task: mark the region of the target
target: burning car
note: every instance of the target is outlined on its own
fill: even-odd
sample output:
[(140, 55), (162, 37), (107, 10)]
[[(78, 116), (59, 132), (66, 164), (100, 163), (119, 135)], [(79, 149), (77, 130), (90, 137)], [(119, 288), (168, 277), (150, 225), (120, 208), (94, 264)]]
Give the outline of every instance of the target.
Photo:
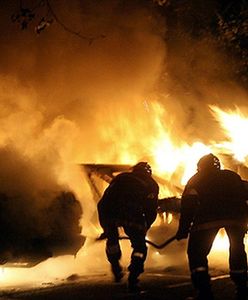
[(0, 194), (0, 226), (1, 230), (0, 239), (0, 263), (5, 267), (32, 267), (48, 258), (66, 254), (75, 255), (84, 243), (85, 239), (81, 234), (81, 226), (78, 224), (82, 214), (82, 208), (79, 202), (71, 191), (45, 191), (40, 197), (46, 199), (48, 205), (38, 208), (33, 206), (30, 210), (22, 205), (23, 199), (20, 197), (11, 197), (6, 194)]

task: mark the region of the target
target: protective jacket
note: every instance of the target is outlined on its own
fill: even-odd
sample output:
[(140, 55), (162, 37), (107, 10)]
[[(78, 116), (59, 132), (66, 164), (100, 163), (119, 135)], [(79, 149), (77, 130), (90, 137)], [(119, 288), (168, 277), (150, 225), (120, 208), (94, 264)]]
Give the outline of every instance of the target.
[(159, 188), (157, 183), (151, 176), (136, 172), (126, 172), (118, 175), (114, 178), (104, 193), (98, 204), (98, 211), (100, 224), (104, 228), (110, 224), (116, 223), (119, 226), (129, 223), (129, 225), (136, 224), (148, 229), (155, 220), (157, 213), (157, 205)]
[(181, 215), (179, 223), (179, 231), (182, 233), (186, 233), (190, 230), (197, 230), (229, 226), (230, 225), (242, 225), (247, 226), (248, 219), (247, 192), (245, 188), (245, 183), (238, 174), (230, 170), (217, 170), (217, 169), (210, 172), (197, 172), (188, 182), (182, 196), (181, 211)]

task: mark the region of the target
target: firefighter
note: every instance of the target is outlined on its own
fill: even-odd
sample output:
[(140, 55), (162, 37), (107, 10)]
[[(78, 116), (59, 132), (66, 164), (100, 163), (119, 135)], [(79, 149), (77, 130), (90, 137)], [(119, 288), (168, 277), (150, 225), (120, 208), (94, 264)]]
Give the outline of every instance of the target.
[(238, 174), (230, 170), (221, 169), (220, 160), (211, 153), (202, 157), (197, 164), (197, 172), (187, 183), (184, 190), (181, 201), (181, 212), (177, 234), (176, 233), (177, 240), (185, 239), (189, 236), (187, 252), (192, 283), (198, 293), (196, 299), (205, 299), (209, 300), (213, 299), (213, 294), (211, 290), (210, 276), (208, 270), (208, 261), (207, 257), (210, 252), (213, 242), (220, 228), (224, 228), (228, 236), (230, 244), (229, 253), (229, 263), (230, 277), (233, 281), (236, 287), (236, 293), (237, 299), (247, 299), (247, 256), (245, 251), (244, 238), (247, 228), (248, 221), (247, 192), (245, 186), (246, 182), (242, 180)]
[(120, 264), (121, 254), (122, 256), (119, 240), (119, 235), (118, 228), (121, 226), (129, 238), (133, 249), (131, 256), (131, 261), (129, 266), (128, 287), (129, 292), (140, 292), (138, 276), (144, 272), (144, 264), (147, 254), (147, 248), (145, 240), (146, 233), (156, 218), (157, 212), (157, 206), (159, 187), (155, 180), (152, 177), (152, 170), (150, 166), (147, 162), (140, 162), (133, 166), (131, 172), (124, 172), (116, 176), (107, 188), (98, 204), (98, 210), (99, 220), (104, 232), (105, 237), (107, 238), (106, 245), (106, 256), (111, 265), (112, 272), (114, 276), (115, 281), (118, 282), (123, 278), (122, 266)]

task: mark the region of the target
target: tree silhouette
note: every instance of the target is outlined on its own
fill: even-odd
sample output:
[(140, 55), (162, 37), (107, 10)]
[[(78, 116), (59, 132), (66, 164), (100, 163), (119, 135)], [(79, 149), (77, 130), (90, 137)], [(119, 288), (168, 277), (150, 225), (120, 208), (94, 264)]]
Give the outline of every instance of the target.
[[(191, 35), (195, 40), (204, 36), (209, 35), (216, 40), (220, 48), (231, 56), (237, 64), (236, 74), (240, 77), (242, 81), (248, 82), (248, 0), (213, 0), (209, 1), (201, 0), (138, 0), (134, 2), (155, 9), (166, 19), (167, 33), (166, 40), (168, 45), (172, 39), (179, 38), (184, 34)], [(106, 37), (104, 33), (94, 35), (88, 34), (84, 34), (77, 29), (73, 28), (60, 17), (53, 6), (51, 0), (33, 0), (33, 7), (26, 7), (23, 0), (19, 0), (19, 10), (11, 16), (11, 20), (19, 25), (23, 31), (32, 26), (37, 34), (47, 30), (53, 23), (57, 23), (66, 32), (86, 41), (90, 45), (96, 40), (101, 39)], [(120, 3), (128, 4), (130, 0), (119, 0)]]

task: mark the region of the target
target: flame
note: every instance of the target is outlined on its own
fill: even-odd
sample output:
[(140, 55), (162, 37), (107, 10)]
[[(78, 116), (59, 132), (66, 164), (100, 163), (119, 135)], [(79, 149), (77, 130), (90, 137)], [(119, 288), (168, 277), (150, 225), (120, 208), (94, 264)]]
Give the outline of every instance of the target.
[[(141, 160), (146, 160), (151, 163), (154, 173), (170, 182), (167, 187), (161, 186), (160, 197), (173, 196), (179, 196), (186, 182), (196, 172), (196, 164), (200, 157), (210, 152), (218, 154), (225, 153), (228, 148), (229, 153), (244, 164), (248, 153), (248, 148), (243, 138), (248, 128), (248, 119), (237, 109), (233, 111), (224, 111), (216, 106), (209, 106), (221, 128), (225, 128), (222, 143), (213, 141), (208, 146), (199, 140), (190, 144), (185, 141), (179, 141), (172, 132), (173, 121), (166, 123), (162, 121), (168, 119), (168, 113), (162, 105), (157, 102), (146, 101), (140, 106), (132, 108), (139, 113), (138, 121), (134, 124), (132, 115), (115, 114), (109, 125), (98, 128), (98, 135), (103, 147), (91, 154), (94, 158), (96, 163), (116, 163), (133, 164)], [(79, 127), (63, 118), (56, 120), (52, 126), (40, 138), (35, 140), (31, 139), (26, 148), (26, 154), (33, 158), (38, 157), (42, 160), (48, 144), (50, 149), (60, 154), (61, 162), (56, 169), (58, 181), (68, 184), (81, 199), (85, 194), (81, 187), (82, 174), (76, 170), (72, 170), (65, 161), (74, 162), (76, 156), (81, 164), (81, 157), (71, 143), (79, 139)], [(75, 262), (70, 262), (72, 267), (68, 269), (68, 263), (70, 259), (66, 257), (62, 259), (51, 259), (32, 270), (41, 280), (47, 276), (47, 269), (53, 269), (54, 273), (50, 275), (53, 282), (58, 273), (63, 275), (75, 267)], [(82, 219), (83, 229), (86, 234), (94, 236), (99, 233), (99, 228), (91, 220), (96, 208), (95, 202), (88, 200), (91, 196), (88, 189), (87, 201), (82, 201), (84, 209), (84, 218)], [(29, 278), (24, 270), (5, 269), (0, 273), (1, 283), (10, 283), (19, 278)], [(90, 243), (86, 243), (79, 253), (78, 258), (81, 262), (80, 272), (90, 270), (91, 254)], [(229, 246), (227, 236), (220, 231), (214, 242), (213, 247), (214, 252), (225, 250)], [(69, 147), (61, 147), (66, 141), (68, 134), (72, 139)], [(165, 219), (168, 225), (172, 222), (173, 217), (170, 213)], [(60, 136), (61, 130), (68, 133), (62, 139)], [(53, 145), (54, 135), (59, 142)], [(41, 273), (46, 275), (41, 277)], [(64, 272), (60, 270), (64, 268)]]
[[(81, 202), (83, 209), (82, 225), (83, 231), (88, 236), (97, 234), (99, 229), (96, 225), (96, 204), (92, 199), (91, 191), (82, 174), (75, 165), (81, 163), (104, 163), (133, 164), (141, 160), (149, 161), (155, 174), (161, 176), (167, 184), (161, 185), (160, 197), (179, 196), (186, 182), (195, 171), (196, 163), (201, 156), (210, 152), (217, 153), (228, 153), (246, 165), (248, 150), (240, 135), (241, 131), (246, 136), (247, 117), (238, 111), (224, 111), (216, 106), (209, 106), (223, 131), (222, 141), (209, 141), (206, 133), (204, 143), (196, 134), (184, 133), (191, 126), (196, 127), (180, 104), (186, 102), (197, 111), (205, 101), (207, 83), (212, 81), (212, 67), (207, 68), (204, 62), (204, 72), (200, 74), (202, 64), (196, 60), (196, 75), (201, 74), (199, 82), (193, 75), (192, 82), (200, 83), (197, 88), (190, 84), (191, 75), (185, 82), (180, 80), (187, 74), (192, 74), (191, 64), (179, 62), (181, 74), (171, 77), (166, 67), (167, 47), (165, 41), (164, 18), (159, 17), (149, 9), (134, 5), (134, 9), (125, 9), (125, 13), (117, 6), (108, 5), (108, 14), (106, 19), (106, 8), (102, 5), (91, 5), (87, 14), (81, 16), (77, 4), (70, 14), (74, 24), (83, 25), (86, 31), (100, 32), (105, 31), (111, 38), (97, 39), (93, 47), (88, 47), (68, 36), (68, 47), (64, 46), (64, 32), (53, 32), (58, 41), (44, 38), (41, 49), (26, 34), (27, 42), (19, 38), (20, 32), (10, 29), (9, 34), (12, 38), (6, 40), (2, 47), (2, 57), (6, 57), (0, 76), (0, 146), (15, 151), (6, 163), (6, 172), (1, 163), (1, 173), (7, 189), (20, 195), (20, 189), (27, 200), (37, 191), (45, 189), (52, 190), (62, 186), (71, 188)], [(48, 278), (69, 272), (68, 264), (74, 265), (70, 257), (49, 260), (30, 270), (5, 269), (0, 273), (1, 283), (3, 277), (11, 283), (15, 279)], [(98, 252), (87, 243), (78, 255), (80, 272), (90, 270), (96, 258), (101, 260), (104, 251)], [(229, 82), (225, 83), (221, 75), (214, 73), (214, 77), (222, 80), (219, 88), (218, 79), (207, 92), (209, 96), (216, 91), (223, 91), (222, 84), (229, 87)], [(37, 206), (47, 208), (47, 203), (38, 201)], [(169, 92), (179, 95), (182, 99), (173, 99)], [(217, 55), (213, 65), (221, 66)], [(178, 66), (176, 56), (171, 65)], [(32, 165), (27, 175), (26, 164)], [(161, 90), (165, 91), (167, 83), (170, 88), (162, 95)], [(63, 6), (58, 6), (58, 10), (65, 11)], [(198, 43), (199, 48), (201, 52), (203, 44)], [(201, 59), (202, 55), (195, 55), (196, 59)], [(202, 101), (195, 101), (201, 95)]]
[(224, 229), (220, 229), (220, 230), (215, 239), (213, 244), (212, 249), (215, 251), (223, 251), (228, 249), (229, 247), (229, 240), (227, 235)]
[[(158, 103), (145, 101), (145, 111), (150, 113), (144, 117), (147, 121), (152, 120), (149, 129), (145, 125), (141, 128), (146, 131), (145, 139), (138, 148), (137, 154), (132, 156), (132, 159), (128, 160), (126, 151), (130, 149), (130, 141), (132, 150), (135, 139), (135, 135), (139, 136), (139, 125), (133, 129), (133, 123), (128, 121), (124, 116), (126, 132), (131, 132), (130, 139), (127, 137), (119, 149), (119, 160), (128, 163), (132, 163), (143, 157), (148, 157), (152, 163), (153, 168), (155, 173), (168, 180), (172, 186), (183, 188), (189, 178), (195, 173), (197, 161), (204, 155), (211, 152), (215, 155), (228, 153), (237, 160), (245, 164), (248, 153), (248, 147), (245, 138), (248, 127), (248, 116), (246, 117), (239, 108), (225, 111), (214, 105), (210, 105), (210, 110), (219, 124), (220, 130), (224, 128), (223, 135), (223, 141), (213, 141), (208, 145), (198, 141), (189, 144), (186, 142), (178, 142), (171, 132), (174, 124), (166, 124), (162, 121), (168, 119), (168, 115), (164, 107)], [(218, 234), (213, 245), (213, 252), (222, 251), (228, 249), (229, 243), (227, 235), (221, 230)], [(175, 195), (175, 191), (161, 185), (160, 190), (160, 197)], [(170, 222), (165, 218), (169, 224), (173, 218), (170, 215)], [(118, 126), (118, 122), (115, 122), (115, 126)], [(149, 152), (142, 152), (142, 149)], [(113, 139), (113, 131), (111, 135)], [(124, 152), (120, 151), (124, 148)]]
[(170, 122), (166, 123), (162, 120), (168, 119), (169, 114), (162, 105), (155, 101), (145, 101), (145, 107), (135, 107), (132, 109), (137, 111), (141, 108), (139, 116), (144, 122), (137, 122), (134, 126), (132, 116), (127, 116), (122, 114), (116, 115), (112, 125), (107, 128), (100, 128), (100, 135), (103, 140), (118, 140), (117, 150), (114, 146), (111, 150), (116, 153), (107, 152), (107, 157), (102, 152), (99, 161), (113, 162), (111, 158), (115, 157), (114, 162), (132, 164), (142, 159), (148, 160), (152, 165), (154, 173), (171, 182), (176, 186), (183, 187), (189, 178), (195, 173), (197, 161), (204, 155), (211, 152), (216, 155), (228, 153), (239, 161), (244, 163), (248, 154), (248, 147), (244, 137), (248, 129), (248, 118), (237, 108), (233, 111), (229, 110), (225, 111), (214, 105), (210, 105), (210, 110), (213, 114), (220, 127), (220, 131), (224, 129), (222, 141), (211, 141), (208, 145), (200, 141), (196, 141), (190, 144), (183, 140), (179, 141), (176, 135), (171, 131), (176, 122), (170, 117)]
[(241, 110), (237, 107), (233, 110), (224, 111), (217, 107), (212, 105), (210, 108), (216, 118), (219, 122), (226, 135), (227, 140), (222, 144), (223, 148), (228, 149), (234, 156), (234, 158), (243, 163), (245, 163), (247, 158), (248, 152), (248, 145), (245, 138), (243, 138), (247, 135), (248, 125), (248, 114), (247, 117), (241, 112)]

